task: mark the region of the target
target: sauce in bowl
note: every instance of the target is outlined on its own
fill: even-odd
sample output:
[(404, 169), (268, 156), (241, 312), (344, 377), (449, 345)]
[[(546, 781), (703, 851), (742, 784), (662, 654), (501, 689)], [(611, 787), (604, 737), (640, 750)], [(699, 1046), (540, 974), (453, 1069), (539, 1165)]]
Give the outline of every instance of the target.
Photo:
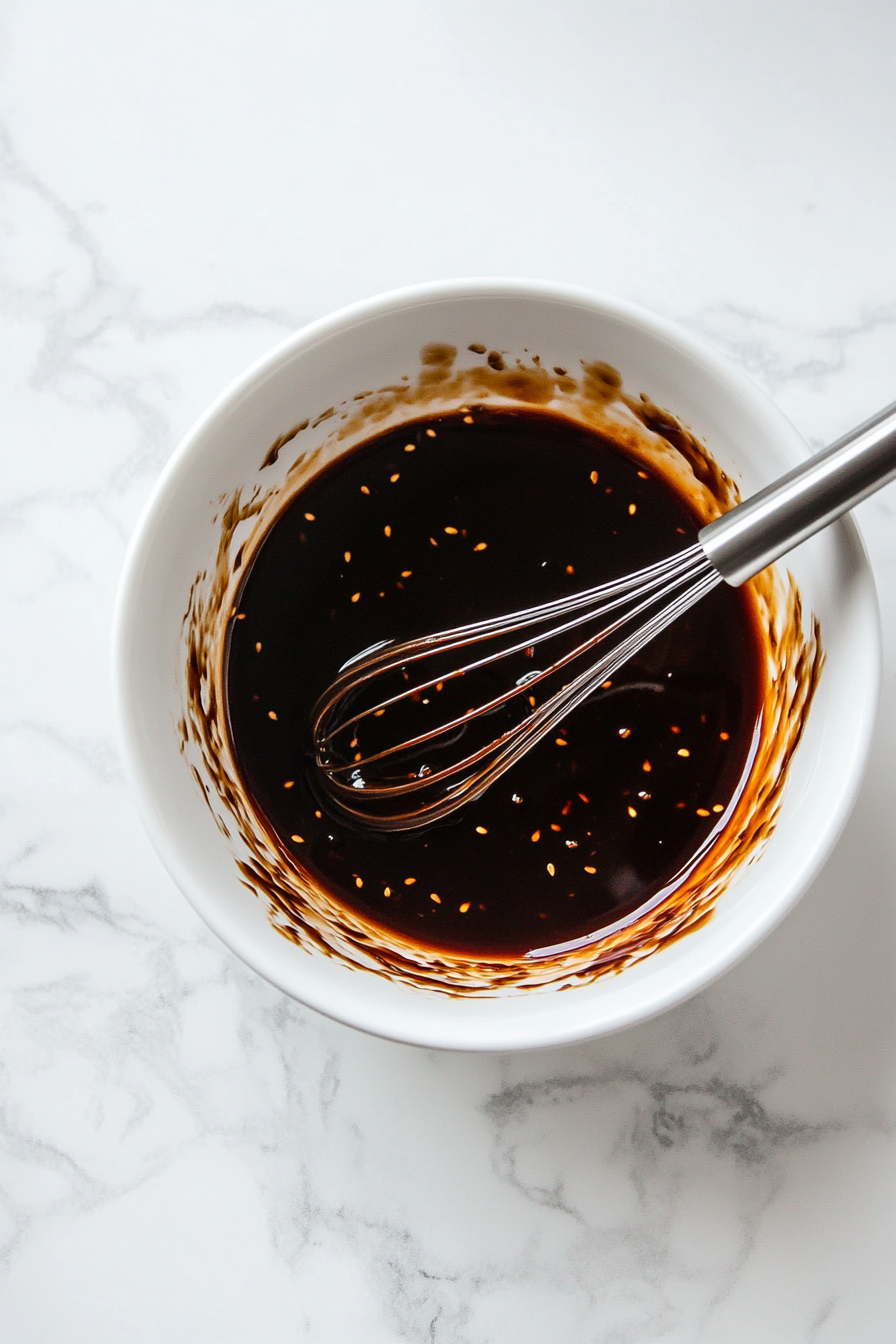
[(650, 564), (692, 544), (701, 522), (670, 483), (596, 430), (550, 411), (474, 404), (410, 422), (369, 437), (313, 477), (292, 496), (256, 548), (233, 605), (224, 664), (228, 734), (241, 783), (293, 867), (367, 925), (438, 954), (504, 959), (557, 950), (624, 923), (675, 886), (726, 820), (748, 772), (765, 690), (764, 651), (749, 593), (721, 585), (650, 645), (476, 801), (444, 822), (421, 830), (382, 834), (349, 823), (329, 807), (315, 779), (308, 731), (312, 706), (349, 658), (386, 639), (397, 641), (567, 595)]

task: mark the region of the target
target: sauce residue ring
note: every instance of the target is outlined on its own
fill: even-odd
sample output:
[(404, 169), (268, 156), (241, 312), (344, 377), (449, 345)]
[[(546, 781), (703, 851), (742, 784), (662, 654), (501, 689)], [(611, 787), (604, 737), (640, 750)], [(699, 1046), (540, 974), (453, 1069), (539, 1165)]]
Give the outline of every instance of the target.
[(298, 945), (404, 984), (449, 995), (490, 994), (582, 984), (634, 964), (704, 924), (735, 877), (759, 857), (775, 827), (785, 791), (789, 765), (803, 733), (823, 663), (818, 621), (805, 618), (793, 577), (769, 569), (750, 582), (750, 592), (765, 639), (766, 689), (749, 770), (705, 846), (669, 886), (616, 926), (570, 944), (541, 949), (522, 959), (479, 958), (424, 949), (348, 910), (317, 885), (284, 848), (243, 788), (233, 757), (223, 711), (223, 660), (227, 629), (242, 576), (278, 513), (319, 470), (376, 429), (434, 410), (453, 409), (472, 398), (541, 407), (595, 428), (687, 496), (697, 516), (706, 523), (739, 501), (737, 487), (688, 427), (646, 397), (627, 394), (616, 371), (600, 361), (582, 361), (580, 376), (544, 367), (536, 355), (514, 358), (472, 342), (473, 366), (460, 367), (455, 346), (434, 342), (423, 348), (418, 373), (375, 391), (362, 391), (341, 407), (329, 407), (286, 430), (265, 452), (260, 469), (269, 469), (306, 429), (333, 420), (331, 432), (313, 452), (296, 454), (279, 481), (267, 489), (238, 490), (221, 502), (215, 567), (196, 576), (183, 622), (184, 704), (180, 723), (181, 749), (236, 862), (242, 883), (267, 905), (273, 928)]

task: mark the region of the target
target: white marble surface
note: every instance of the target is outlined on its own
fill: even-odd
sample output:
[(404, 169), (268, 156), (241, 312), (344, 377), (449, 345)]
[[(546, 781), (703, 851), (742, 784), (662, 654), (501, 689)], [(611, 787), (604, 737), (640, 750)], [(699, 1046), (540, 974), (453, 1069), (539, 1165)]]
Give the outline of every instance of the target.
[(645, 1027), (578, 1048), (505, 1058), (431, 1054), (367, 1038), (303, 1010), (247, 971), (201, 926), (151, 853), (122, 782), (110, 716), (109, 627), (118, 570), (139, 509), (168, 453), (206, 402), (249, 360), (305, 320), (382, 288), (443, 275), (513, 273), (574, 281), (636, 299), (701, 332), (753, 374), (818, 445), (896, 396), (896, 279), (894, 150), (896, 8), (887, 0), (666, 0), (455, 3), (279, 0), (7, 1), (0, 15), (3, 629), (0, 962), (0, 1336), (5, 1344), (299, 1344), (449, 1344), (860, 1343), (893, 1339), (896, 1232), (896, 621), (894, 488), (861, 509), (882, 596), (886, 658), (879, 733), (855, 815), (826, 869), (791, 918), (747, 961), (699, 998)]

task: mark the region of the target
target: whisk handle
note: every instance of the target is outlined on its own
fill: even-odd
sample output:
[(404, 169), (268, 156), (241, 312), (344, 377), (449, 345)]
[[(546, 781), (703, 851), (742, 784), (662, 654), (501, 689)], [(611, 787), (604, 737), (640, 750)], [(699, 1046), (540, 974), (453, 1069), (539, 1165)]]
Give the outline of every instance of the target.
[(700, 531), (699, 540), (711, 562), (730, 585), (737, 586), (854, 507), (858, 503), (896, 477), (896, 402)]

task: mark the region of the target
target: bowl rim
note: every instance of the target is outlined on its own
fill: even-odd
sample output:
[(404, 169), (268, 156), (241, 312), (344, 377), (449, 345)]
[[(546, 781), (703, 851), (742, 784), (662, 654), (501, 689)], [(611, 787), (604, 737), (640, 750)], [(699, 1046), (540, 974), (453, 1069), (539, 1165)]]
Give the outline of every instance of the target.
[(822, 867), (843, 830), (856, 799), (872, 737), (880, 683), (882, 651), (879, 609), (873, 575), (859, 527), (850, 515), (837, 524), (850, 545), (855, 570), (874, 615), (868, 634), (874, 644), (863, 695), (854, 700), (855, 723), (850, 753), (841, 770), (836, 800), (830, 807), (825, 834), (781, 886), (775, 899), (758, 908), (737, 940), (663, 987), (657, 984), (645, 1002), (606, 1021), (607, 1012), (589, 1013), (586, 999), (575, 1022), (527, 1017), (517, 1031), (504, 1019), (495, 1028), (471, 1027), (476, 1013), (461, 1012), (453, 1027), (417, 1029), (412, 1013), (381, 1012), (371, 1020), (369, 1004), (356, 1012), (356, 996), (318, 994), (292, 981), (255, 946), (249, 948), (234, 935), (221, 903), (196, 879), (167, 830), (140, 746), (140, 704), (130, 685), (128, 658), (132, 632), (138, 619), (136, 594), (145, 576), (155, 530), (175, 494), (196, 441), (282, 367), (318, 345), (382, 315), (454, 300), (513, 297), (589, 309), (625, 322), (685, 354), (763, 415), (777, 417), (809, 454), (805, 441), (773, 400), (744, 371), (695, 334), (630, 301), (575, 285), (510, 277), (448, 279), (399, 288), (348, 305), (293, 332), (252, 363), (226, 386), (189, 428), (163, 468), (140, 513), (124, 558), (114, 611), (112, 637), (114, 710), (125, 775), (141, 819), (166, 870), (199, 916), (236, 956), (284, 993), (338, 1021), (381, 1037), (430, 1048), (480, 1051), (548, 1048), (608, 1034), (654, 1017), (705, 988), (748, 953), (785, 917)]

